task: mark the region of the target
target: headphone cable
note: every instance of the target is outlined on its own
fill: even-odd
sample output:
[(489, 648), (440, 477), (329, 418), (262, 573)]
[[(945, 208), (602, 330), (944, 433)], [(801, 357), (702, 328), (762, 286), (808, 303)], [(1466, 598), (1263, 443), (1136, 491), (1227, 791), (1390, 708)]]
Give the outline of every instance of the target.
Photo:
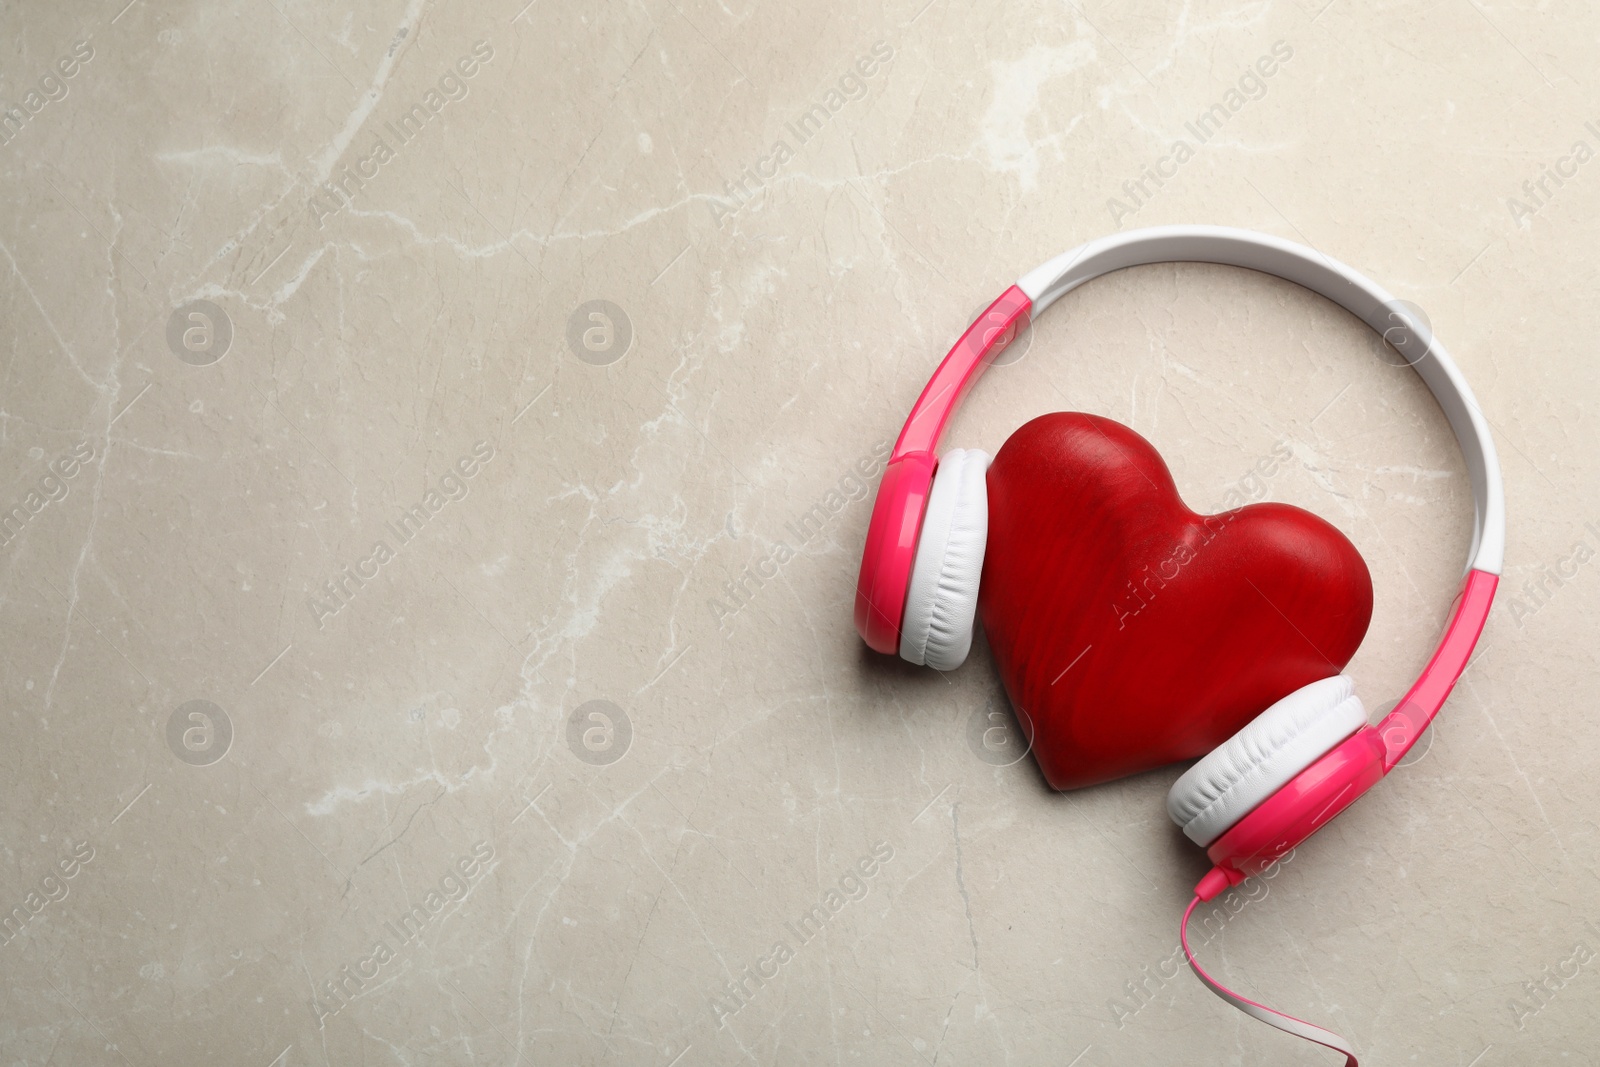
[(1189, 965), (1199, 979), (1217, 996), (1237, 1009), (1260, 1021), (1285, 1032), (1342, 1053), (1346, 1058), (1345, 1067), (1358, 1067), (1358, 1061), (1350, 1045), (1340, 1036), (1308, 1022), (1282, 1013), (1244, 997), (1224, 986), (1209, 975), (1198, 963), (1189, 945), (1187, 931), (1190, 917), (1202, 900), (1196, 895), (1190, 902), (1183, 915), (1180, 926), (1180, 941)]

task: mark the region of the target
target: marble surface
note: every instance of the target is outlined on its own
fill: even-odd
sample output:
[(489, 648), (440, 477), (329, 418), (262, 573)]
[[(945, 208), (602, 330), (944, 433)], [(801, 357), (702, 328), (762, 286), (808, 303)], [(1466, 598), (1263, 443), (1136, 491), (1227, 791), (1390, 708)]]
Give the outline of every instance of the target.
[[(1163, 811), (1175, 767), (1067, 795), (981, 739), (1006, 706), (987, 646), (944, 677), (866, 652), (850, 624), (853, 587), (878, 461), (933, 364), (980, 307), (1028, 268), (1084, 239), (1148, 224), (1203, 221), (1266, 230), (1350, 262), (1425, 309), (1477, 391), (1503, 456), (1510, 519), (1504, 589), (1478, 655), (1420, 756), (1267, 880), (1227, 897), (1205, 958), (1239, 989), (1345, 1033), (1373, 1064), (1600, 1063), (1600, 800), (1593, 690), (1600, 549), (1594, 339), (1600, 133), (1593, 10), (1581, 3), (1147, 2), (993, 6), (944, 0), (860, 4), (645, 3), (116, 1), (0, 6), (0, 317), (1, 693), (0, 1064), (178, 1065), (1331, 1063), (1333, 1058), (1236, 1015), (1179, 970), (1176, 919), (1205, 863)], [(1063, 300), (971, 397), (949, 440), (994, 451), (1028, 417), (1073, 408), (1123, 420), (1161, 448), (1187, 501), (1210, 509), (1236, 488), (1323, 514), (1363, 551), (1378, 591), (1370, 634), (1350, 667), (1371, 710), (1394, 698), (1424, 661), (1460, 574), (1471, 511), (1461, 460), (1430, 396), (1350, 316), (1290, 285), (1228, 269), (1169, 265), (1112, 276)]]

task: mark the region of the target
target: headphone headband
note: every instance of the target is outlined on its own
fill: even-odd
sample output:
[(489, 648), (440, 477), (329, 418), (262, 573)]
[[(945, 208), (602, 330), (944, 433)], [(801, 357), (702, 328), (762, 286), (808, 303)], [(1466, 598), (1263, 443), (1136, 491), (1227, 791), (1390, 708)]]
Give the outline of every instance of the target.
[(1476, 518), (1467, 571), (1437, 649), (1398, 707), (1376, 727), (1383, 744), (1376, 756), (1384, 774), (1400, 760), (1437, 713), (1466, 664), (1489, 613), (1504, 555), (1504, 494), (1496, 451), (1484, 416), (1460, 371), (1418, 316), (1381, 287), (1349, 267), (1304, 246), (1252, 231), (1212, 226), (1177, 226), (1142, 229), (1091, 241), (1029, 272), (995, 301), (964, 333), (930, 378), (909, 415), (886, 466), (875, 501), (857, 587), (854, 623), (870, 648), (892, 654), (898, 647), (907, 590), (923, 517), (937, 464), (935, 449), (952, 414), (979, 375), (1015, 335), (1018, 326), (1082, 283), (1125, 267), (1170, 262), (1204, 262), (1248, 268), (1279, 277), (1314, 291), (1356, 315), (1397, 348), (1422, 378), (1442, 408), (1463, 452), (1473, 487)]

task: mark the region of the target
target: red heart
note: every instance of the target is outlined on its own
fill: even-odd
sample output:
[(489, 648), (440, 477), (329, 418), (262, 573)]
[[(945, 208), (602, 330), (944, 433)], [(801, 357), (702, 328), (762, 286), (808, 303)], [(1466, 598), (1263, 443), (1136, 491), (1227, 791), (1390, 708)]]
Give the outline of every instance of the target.
[(1166, 465), (1147, 440), (1112, 420), (1081, 413), (1056, 413), (1037, 418), (1017, 430), (998, 452), (987, 475), (989, 524), (980, 600), (980, 614), (1002, 679), (1045, 777), (1057, 790), (1083, 787), (1201, 755), (1216, 747), (1276, 700), (1305, 685), (1339, 672), (1355, 652), (1368, 626), (1372, 605), (1371, 575), (1355, 547), (1333, 526), (1296, 506), (1256, 503), (1212, 516), (1200, 516), (1183, 505)]

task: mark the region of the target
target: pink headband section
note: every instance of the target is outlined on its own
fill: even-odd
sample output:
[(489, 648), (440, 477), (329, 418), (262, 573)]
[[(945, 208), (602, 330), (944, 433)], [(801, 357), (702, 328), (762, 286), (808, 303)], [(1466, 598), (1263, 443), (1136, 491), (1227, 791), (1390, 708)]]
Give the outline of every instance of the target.
[(919, 397), (896, 442), (877, 493), (859, 573), (854, 615), (856, 628), (871, 649), (890, 654), (897, 652), (906, 596), (924, 512), (937, 464), (935, 450), (953, 412), (982, 372), (1013, 339), (1020, 325), (1026, 324), (1032, 302), (1019, 287), (1010, 287), (969, 327), (945, 357)]

